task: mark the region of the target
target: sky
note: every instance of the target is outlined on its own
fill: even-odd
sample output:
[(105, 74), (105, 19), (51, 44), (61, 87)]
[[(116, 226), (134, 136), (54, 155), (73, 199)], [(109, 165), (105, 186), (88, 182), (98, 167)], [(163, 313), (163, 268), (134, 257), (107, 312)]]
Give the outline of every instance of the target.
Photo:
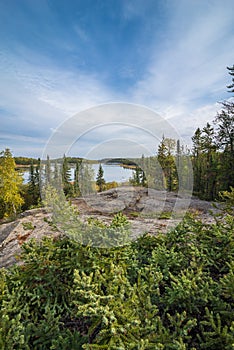
[[(226, 86), (232, 81), (225, 67), (234, 65), (234, 0), (228, 0), (47, 0), (0, 0), (0, 150), (10, 148), (13, 154), (19, 156), (41, 157), (48, 149), (48, 141), (55, 133), (63, 135), (64, 127), (67, 131), (66, 137), (71, 142), (70, 154), (79, 156), (90, 155), (94, 157), (135, 156), (145, 148), (151, 154), (155, 153), (157, 141), (147, 133), (158, 120), (158, 115), (166, 120), (166, 124), (175, 129), (177, 134), (188, 144), (197, 127), (203, 127), (214, 119), (220, 107), (219, 101), (230, 98)], [(74, 115), (76, 124), (87, 122), (87, 129), (77, 130), (77, 144), (70, 134), (73, 130)], [(115, 113), (110, 113), (110, 107), (115, 109), (116, 103), (129, 105), (118, 120)], [(134, 123), (130, 123), (129, 106), (137, 105), (143, 113), (135, 115)], [(63, 144), (63, 136), (56, 141), (59, 145)], [(69, 153), (68, 149), (61, 147), (61, 153)], [(167, 137), (167, 128), (159, 131)], [(112, 123), (119, 123), (119, 127), (113, 127)], [(100, 104), (108, 107), (99, 109)], [(65, 126), (70, 124), (70, 132)], [(140, 148), (134, 147), (140, 143)], [(92, 112), (83, 114), (87, 110)]]

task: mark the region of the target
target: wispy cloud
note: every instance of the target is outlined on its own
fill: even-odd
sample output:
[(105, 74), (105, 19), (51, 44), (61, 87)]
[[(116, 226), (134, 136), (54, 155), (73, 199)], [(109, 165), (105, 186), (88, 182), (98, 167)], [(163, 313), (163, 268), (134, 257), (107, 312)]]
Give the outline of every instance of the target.
[[(210, 101), (216, 101), (224, 94), (227, 78), (225, 75), (225, 67), (232, 64), (234, 49), (233, 21), (232, 10), (219, 2), (214, 2), (208, 9), (196, 6), (199, 2), (194, 3), (182, 1), (183, 5), (178, 8), (165, 30), (168, 30), (167, 36), (167, 40), (161, 47), (156, 42), (151, 61), (146, 71), (144, 78), (137, 83), (134, 92), (134, 98), (139, 101), (147, 101), (152, 105), (162, 107), (164, 109), (170, 106), (175, 109), (176, 113), (179, 105), (181, 109), (186, 108), (194, 109), (202, 103), (204, 99)], [(234, 8), (233, 3), (229, 2), (229, 5)]]
[[(94, 105), (106, 102), (111, 99), (111, 95), (107, 90), (94, 76), (90, 76), (77, 72), (75, 73), (68, 70), (55, 67), (51, 64), (44, 66), (40, 66), (24, 62), (6, 52), (1, 58), (1, 80), (0, 87), (2, 115), (1, 127), (1, 131), (7, 133), (12, 132), (12, 143), (8, 136), (9, 146), (14, 145), (14, 132), (19, 134), (18, 142), (21, 138), (28, 137), (35, 137), (36, 142), (36, 135), (40, 134), (43, 140), (50, 136), (51, 131), (67, 118), (78, 112)], [(31, 153), (29, 148), (28, 153)]]
[[(42, 149), (42, 145), (52, 132), (68, 118), (79, 112), (96, 105), (118, 101), (145, 105), (159, 112), (176, 131), (188, 142), (196, 128), (213, 119), (219, 107), (217, 101), (227, 98), (226, 87), (230, 80), (225, 67), (233, 64), (234, 50), (234, 37), (233, 18), (234, 4), (232, 0), (214, 1), (156, 1), (127, 0), (119, 3), (114, 12), (110, 5), (96, 6), (98, 21), (85, 7), (85, 16), (81, 16), (74, 9), (74, 15), (67, 10), (59, 13), (55, 3), (50, 6), (44, 0), (42, 8), (30, 6), (30, 10), (25, 16), (23, 7), (19, 12), (16, 23), (20, 28), (24, 23), (30, 40), (31, 34), (35, 36), (38, 47), (33, 42), (27, 43), (16, 34), (10, 46), (5, 45), (0, 54), (0, 83), (1, 149), (7, 146), (16, 148), (18, 153), (31, 154), (33, 149), (37, 152)], [(89, 134), (83, 142), (82, 153), (88, 147), (94, 147), (108, 138), (116, 139), (120, 134), (127, 140), (137, 140), (151, 149), (154, 142), (135, 130), (121, 128), (114, 130), (104, 128)], [(110, 122), (112, 115), (114, 122), (116, 117), (109, 110), (109, 116), (101, 115), (91, 115), (82, 120), (88, 131), (91, 124)], [(154, 117), (146, 114), (136, 117), (134, 123), (141, 125), (140, 119), (145, 120), (145, 127), (150, 130), (154, 122)], [(41, 23), (44, 13), (46, 21), (40, 34), (34, 22), (39, 17)], [(5, 27), (10, 28), (11, 19), (7, 18)], [(62, 18), (66, 26), (59, 23)], [(95, 25), (104, 25), (98, 29)], [(67, 140), (64, 135), (64, 145)], [(104, 24), (103, 18), (108, 19)]]

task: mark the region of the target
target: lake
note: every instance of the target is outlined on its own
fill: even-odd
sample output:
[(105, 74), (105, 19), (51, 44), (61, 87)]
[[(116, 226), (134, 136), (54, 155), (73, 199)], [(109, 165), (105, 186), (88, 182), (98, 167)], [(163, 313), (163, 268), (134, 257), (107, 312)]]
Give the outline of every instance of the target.
[[(116, 165), (110, 165), (102, 164), (102, 167), (104, 171), (104, 178), (106, 182), (110, 182), (115, 181), (119, 183), (127, 182), (132, 175), (133, 170), (124, 168), (122, 166)], [(29, 179), (29, 170), (28, 168), (26, 169), (22, 169), (23, 177), (24, 179), (24, 183), (27, 183)], [(95, 175), (95, 180), (98, 172), (99, 164), (92, 164), (92, 168), (94, 169)], [(73, 180), (75, 167), (71, 165), (71, 180)]]

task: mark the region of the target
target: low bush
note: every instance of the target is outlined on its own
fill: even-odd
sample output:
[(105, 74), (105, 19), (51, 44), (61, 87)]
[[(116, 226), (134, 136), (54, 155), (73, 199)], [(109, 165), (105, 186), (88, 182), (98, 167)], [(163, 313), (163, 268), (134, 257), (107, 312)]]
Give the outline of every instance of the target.
[[(70, 238), (52, 240), (46, 237), (40, 244), (33, 241), (23, 245), (22, 259), (24, 263), (8, 270), (2, 269), (0, 275), (0, 349), (5, 350), (49, 349), (68, 350), (82, 349), (155, 350), (159, 349), (172, 350), (197, 349), (228, 350), (233, 349), (234, 339), (234, 321), (233, 317), (234, 297), (234, 244), (233, 240), (234, 226), (234, 219), (232, 215), (227, 215), (212, 225), (206, 225), (192, 218), (187, 218), (173, 230), (165, 234), (159, 233), (154, 236), (145, 235), (134, 242), (123, 247), (103, 248), (84, 246)], [(124, 223), (125, 219), (119, 216), (116, 223)]]

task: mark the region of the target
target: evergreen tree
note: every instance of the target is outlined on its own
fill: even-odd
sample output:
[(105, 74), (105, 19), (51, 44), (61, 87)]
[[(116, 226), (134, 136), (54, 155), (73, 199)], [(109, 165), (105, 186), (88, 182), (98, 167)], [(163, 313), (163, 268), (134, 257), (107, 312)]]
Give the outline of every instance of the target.
[(193, 152), (192, 161), (193, 165), (194, 181), (194, 192), (196, 195), (200, 195), (203, 191), (203, 179), (202, 174), (203, 170), (202, 157), (202, 131), (198, 127), (193, 137), (192, 136), (193, 146)]
[(15, 162), (9, 149), (7, 149), (0, 153), (0, 200), (2, 211), (1, 216), (8, 216), (15, 215), (20, 209), (23, 203), (23, 200), (20, 194), (20, 187), (22, 186), (23, 180), (22, 176), (16, 171), (15, 166)]
[(30, 165), (29, 180), (29, 191), (32, 195), (32, 196), (34, 195), (35, 187), (35, 181), (34, 166), (32, 161)]
[(166, 138), (163, 136), (162, 140), (158, 148), (158, 160), (160, 164), (163, 171), (165, 183), (164, 184), (168, 191), (172, 191), (176, 189), (177, 187), (178, 181), (176, 169), (175, 159), (173, 155), (173, 153), (175, 150), (176, 142), (175, 140), (170, 138)]
[(87, 163), (82, 162), (80, 165), (79, 172), (79, 184), (80, 190), (82, 195), (88, 195), (92, 193), (94, 189), (93, 183), (94, 181), (94, 171), (92, 167)]
[(54, 180), (55, 184), (57, 184), (59, 179), (59, 173), (58, 164), (57, 160), (55, 160), (54, 167)]
[(144, 187), (148, 186), (147, 185), (147, 179), (145, 175), (145, 171), (143, 170), (141, 170), (141, 180), (140, 184)]
[(217, 169), (216, 158), (217, 160), (216, 153), (216, 146), (214, 142), (214, 129), (208, 122), (204, 128), (203, 127), (201, 139), (202, 145), (202, 149), (205, 156), (205, 160), (204, 164), (205, 170), (205, 186), (204, 190), (205, 198), (209, 200), (213, 200), (215, 198), (216, 194), (216, 185)]
[(36, 204), (38, 204), (40, 202), (41, 198), (40, 188), (40, 184), (41, 178), (40, 180), (41, 175), (40, 177), (41, 162), (40, 158), (38, 158), (37, 163), (35, 170), (35, 175), (34, 173), (35, 181), (35, 194)]
[(234, 65), (231, 67), (227, 67), (227, 68), (229, 71), (229, 73), (232, 77), (232, 83), (226, 87), (229, 89), (229, 92), (234, 92)]
[(53, 180), (53, 185), (58, 191), (62, 189), (63, 187), (62, 182), (60, 169), (60, 165), (56, 159), (54, 163)]
[(46, 185), (50, 184), (52, 179), (51, 178), (51, 165), (49, 155), (47, 155), (46, 163), (45, 168), (45, 179)]
[(62, 179), (63, 189), (66, 196), (69, 197), (73, 196), (73, 187), (71, 183), (71, 171), (69, 167), (67, 158), (64, 154), (63, 160), (62, 171)]
[(80, 194), (79, 178), (79, 175), (81, 162), (77, 160), (76, 165), (74, 176), (74, 195), (76, 196), (80, 196), (81, 192)]
[(148, 186), (147, 185), (147, 180), (146, 175), (145, 175), (147, 170), (146, 167), (146, 162), (144, 154), (142, 154), (141, 160), (140, 164), (141, 162), (141, 170), (140, 177), (141, 179), (140, 184), (144, 187)]
[(35, 168), (33, 161), (31, 161), (30, 169), (29, 174), (29, 179), (28, 183), (27, 192), (25, 195), (25, 204), (24, 209), (27, 209), (31, 207), (32, 206), (36, 206), (39, 204), (40, 198), (40, 170), (39, 172), (40, 166), (40, 159), (38, 159), (38, 163)]
[(104, 172), (101, 164), (100, 163), (98, 173), (96, 179), (96, 183), (98, 187), (98, 191), (101, 192), (104, 190), (105, 182), (105, 180), (103, 176), (104, 174)]
[[(229, 190), (230, 186), (234, 186), (234, 105), (233, 101), (224, 101), (222, 104), (223, 108), (220, 113), (218, 113), (216, 117), (215, 122), (218, 127), (216, 138), (217, 145), (223, 152), (221, 157), (222, 167), (221, 181), (223, 184), (222, 190)], [(229, 74), (234, 77), (234, 66), (229, 69)], [(234, 83), (233, 83), (227, 87), (231, 90), (228, 92), (234, 92)], [(234, 82), (234, 78), (232, 78), (232, 82)]]
[(137, 167), (134, 169), (133, 178), (129, 181), (135, 186), (140, 186), (141, 184), (141, 177), (142, 171), (140, 167), (139, 166), (135, 166)]

